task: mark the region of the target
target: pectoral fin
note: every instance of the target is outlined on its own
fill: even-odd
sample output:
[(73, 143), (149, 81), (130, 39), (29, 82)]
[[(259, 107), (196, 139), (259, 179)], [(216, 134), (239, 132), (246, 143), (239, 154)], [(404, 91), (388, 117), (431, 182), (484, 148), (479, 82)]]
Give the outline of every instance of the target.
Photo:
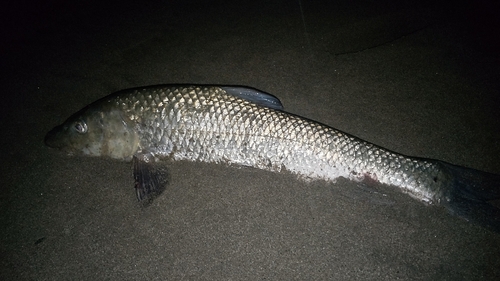
[(138, 201), (143, 202), (143, 201), (149, 203), (156, 197), (163, 192), (168, 181), (168, 174), (165, 168), (162, 167), (156, 163), (153, 155), (149, 154), (137, 154), (139, 155), (134, 155), (133, 160), (134, 171), (135, 187)]

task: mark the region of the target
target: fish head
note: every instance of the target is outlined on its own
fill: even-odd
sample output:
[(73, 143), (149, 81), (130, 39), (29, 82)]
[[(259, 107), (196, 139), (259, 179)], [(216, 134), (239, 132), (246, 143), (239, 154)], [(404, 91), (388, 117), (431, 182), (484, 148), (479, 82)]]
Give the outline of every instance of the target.
[(122, 112), (109, 106), (90, 105), (79, 111), (69, 118), (62, 124), (52, 129), (45, 137), (45, 144), (50, 147), (60, 149), (66, 152), (70, 155), (75, 155), (102, 156), (125, 160), (130, 160), (138, 149), (139, 140), (138, 135), (133, 125), (130, 120), (124, 117)]

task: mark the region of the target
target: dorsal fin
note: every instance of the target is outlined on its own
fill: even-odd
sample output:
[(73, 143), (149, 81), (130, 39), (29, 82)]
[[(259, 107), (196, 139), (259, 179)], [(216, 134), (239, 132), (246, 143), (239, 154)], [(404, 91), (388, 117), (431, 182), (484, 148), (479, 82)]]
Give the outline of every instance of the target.
[(229, 94), (248, 101), (252, 102), (256, 104), (274, 109), (280, 110), (284, 109), (282, 104), (280, 100), (276, 97), (272, 95), (255, 89), (244, 87), (234, 87), (229, 86), (225, 87), (220, 87)]

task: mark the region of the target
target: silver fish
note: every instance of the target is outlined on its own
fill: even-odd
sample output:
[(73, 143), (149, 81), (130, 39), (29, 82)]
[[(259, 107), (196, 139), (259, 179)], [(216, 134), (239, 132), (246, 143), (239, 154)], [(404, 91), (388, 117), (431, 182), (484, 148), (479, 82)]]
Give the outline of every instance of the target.
[(135, 185), (138, 200), (152, 198), (162, 192), (165, 182), (165, 176), (155, 168), (155, 160), (163, 157), (184, 160), (244, 165), (277, 172), (287, 170), (304, 178), (332, 181), (342, 177), (356, 181), (376, 182), (396, 186), (403, 192), (425, 203), (445, 206), (453, 213), (500, 232), (500, 211), (487, 201), (500, 198), (500, 176), (450, 164), (436, 160), (411, 157), (396, 153), (325, 125), (284, 111), (281, 102), (274, 96), (252, 88), (227, 86), (183, 85), (159, 85), (125, 90), (112, 94), (89, 105), (49, 132), (44, 141), (49, 147), (60, 148), (71, 154), (78, 153), (93, 156), (105, 156), (117, 159), (133, 160)]

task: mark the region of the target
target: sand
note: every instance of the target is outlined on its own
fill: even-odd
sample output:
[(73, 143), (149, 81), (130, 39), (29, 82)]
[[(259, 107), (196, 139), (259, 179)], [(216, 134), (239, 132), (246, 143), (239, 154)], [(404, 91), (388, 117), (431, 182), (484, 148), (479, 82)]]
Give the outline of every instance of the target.
[(42, 139), (50, 129), (87, 104), (114, 91), (144, 85), (180, 83), (237, 85), (252, 86), (280, 97), (286, 110), (321, 122), (400, 153), (438, 159), (460, 165), (500, 174), (500, 82), (500, 57), (498, 53), (498, 6), (489, 2), (455, 2), (451, 5), (433, 1), (253, 1), (174, 1), (144, 4), (89, 2), (75, 5), (56, 1), (15, 7), (3, 15), (2, 57), (2, 188), (0, 194), (0, 280), (376, 280), (498, 280), (500, 276), (500, 235), (448, 214), (443, 208), (424, 205), (388, 186), (367, 186), (343, 180), (334, 183), (301, 181), (289, 173), (273, 173), (255, 169), (212, 164), (164, 161), (172, 179), (165, 192), (145, 209), (136, 203), (131, 164), (108, 159), (70, 157), (45, 146)]

